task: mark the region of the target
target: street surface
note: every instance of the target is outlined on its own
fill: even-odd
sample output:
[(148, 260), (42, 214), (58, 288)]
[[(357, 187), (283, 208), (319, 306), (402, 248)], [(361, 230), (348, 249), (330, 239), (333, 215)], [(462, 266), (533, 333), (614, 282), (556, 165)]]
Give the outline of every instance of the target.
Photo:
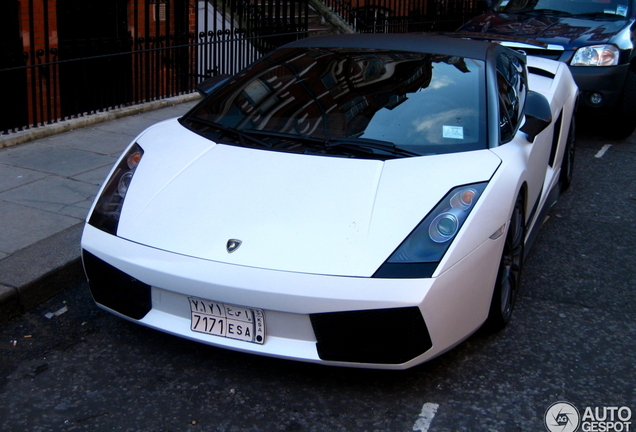
[[(308, 431), (539, 432), (548, 430), (544, 425), (546, 411), (555, 402), (566, 401), (576, 406), (583, 418), (590, 409), (615, 414), (612, 431), (635, 430), (636, 402), (636, 249), (636, 136), (618, 143), (595, 134), (593, 121), (586, 129), (580, 123), (573, 185), (552, 210), (525, 265), (522, 291), (510, 326), (496, 335), (478, 333), (445, 355), (413, 369), (401, 372), (345, 369), (291, 362), (236, 353), (193, 343), (126, 322), (95, 307), (86, 285), (73, 287), (39, 307), (0, 327), (0, 431)], [(600, 431), (604, 423), (588, 417), (581, 430)], [(63, 313), (46, 319), (45, 314), (59, 311)], [(560, 424), (560, 430), (567, 431), (568, 424)]]

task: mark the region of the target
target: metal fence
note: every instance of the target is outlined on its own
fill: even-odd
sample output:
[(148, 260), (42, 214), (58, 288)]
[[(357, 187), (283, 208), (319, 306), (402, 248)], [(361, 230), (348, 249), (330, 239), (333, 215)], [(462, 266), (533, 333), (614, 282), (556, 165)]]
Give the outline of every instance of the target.
[[(308, 35), (310, 9), (308, 0), (151, 0), (1, 0), (0, 5), (0, 134), (6, 134), (94, 113), (192, 92), (196, 84), (205, 77), (220, 74), (233, 74), (277, 46)], [(361, 32), (395, 32), (441, 30), (445, 27), (456, 27), (470, 15), (474, 15), (480, 2), (465, 0), (407, 0), (323, 0), (338, 14)]]
[(358, 32), (387, 33), (453, 31), (469, 19), (480, 14), (487, 9), (488, 3), (482, 0), (321, 0)]
[(270, 0), (108, 0), (98, 2), (82, 0), (1, 0), (0, 6), (0, 132), (5, 134), (98, 112), (192, 92), (202, 78), (216, 74), (232, 74), (279, 45), (307, 35), (308, 1)]

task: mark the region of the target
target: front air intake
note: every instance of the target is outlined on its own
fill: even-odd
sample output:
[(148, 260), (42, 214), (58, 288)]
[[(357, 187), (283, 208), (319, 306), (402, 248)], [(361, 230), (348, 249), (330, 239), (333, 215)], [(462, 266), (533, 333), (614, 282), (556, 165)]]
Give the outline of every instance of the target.
[(100, 304), (119, 313), (138, 320), (142, 318), (150, 311), (152, 306), (151, 297), (151, 287), (137, 280), (131, 276), (119, 270), (92, 254), (84, 250), (82, 254), (85, 271), (88, 279), (91, 292), (95, 301)]
[(430, 336), (420, 311), (417, 307), (356, 311), (315, 314), (311, 315), (311, 321), (317, 340), (317, 348), (319, 356), (322, 360), (363, 363), (390, 364), (402, 364), (422, 354), (432, 347)]

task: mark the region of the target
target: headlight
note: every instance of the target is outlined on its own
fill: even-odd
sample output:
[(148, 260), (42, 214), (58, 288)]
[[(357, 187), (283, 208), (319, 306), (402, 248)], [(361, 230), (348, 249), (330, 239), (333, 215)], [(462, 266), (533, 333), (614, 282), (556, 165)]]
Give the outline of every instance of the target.
[(619, 64), (619, 52), (618, 48), (612, 45), (596, 45), (594, 46), (590, 46), (579, 48), (576, 52), (571, 62), (571, 66), (614, 66)]
[(92, 214), (89, 220), (89, 224), (115, 236), (124, 200), (136, 169), (143, 155), (143, 150), (139, 145), (135, 143), (130, 148), (122, 157), (98, 199)]
[(403, 278), (415, 278), (430, 277), (470, 213), (488, 183), (480, 183), (458, 187), (450, 191), (445, 197), (426, 217), (377, 271), (374, 277)]

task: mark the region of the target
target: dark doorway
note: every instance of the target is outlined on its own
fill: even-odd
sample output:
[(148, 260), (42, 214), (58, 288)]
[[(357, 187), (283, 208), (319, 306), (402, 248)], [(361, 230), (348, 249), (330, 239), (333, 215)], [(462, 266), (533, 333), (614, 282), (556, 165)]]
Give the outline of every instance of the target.
[(67, 117), (78, 113), (91, 112), (99, 109), (123, 105), (132, 102), (131, 82), (132, 78), (132, 62), (131, 53), (132, 41), (128, 29), (127, 0), (103, 0), (97, 1), (75, 0), (57, 0), (57, 10), (60, 69), (60, 87), (62, 116)]
[(0, 93), (4, 101), (0, 106), (0, 133), (28, 124), (28, 115), (26, 73), (26, 69), (11, 69), (25, 66), (25, 59), (23, 53), (23, 45), (20, 33), (19, 21), (20, 2), (13, 0), (5, 0), (0, 3)]

